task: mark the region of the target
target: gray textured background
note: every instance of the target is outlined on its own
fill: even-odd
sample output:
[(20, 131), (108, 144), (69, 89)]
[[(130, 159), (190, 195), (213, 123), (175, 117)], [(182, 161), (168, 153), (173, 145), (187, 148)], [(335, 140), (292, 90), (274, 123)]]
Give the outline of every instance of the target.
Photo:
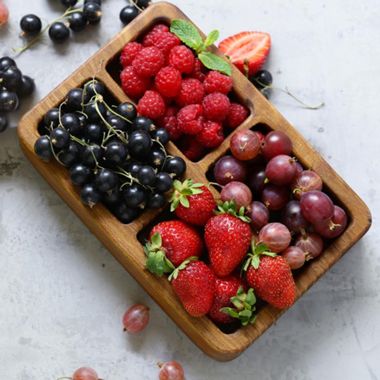
[[(0, 373), (2, 378), (12, 380), (54, 380), (85, 364), (95, 367), (104, 380), (157, 379), (156, 361), (174, 358), (184, 363), (188, 379), (262, 379), (317, 380), (321, 379), (374, 380), (380, 378), (380, 293), (379, 228), (376, 221), (379, 208), (379, 141), (380, 37), (379, 0), (282, 1), (210, 0), (206, 2), (176, 0), (177, 4), (206, 32), (218, 27), (223, 37), (242, 30), (263, 30), (272, 33), (273, 48), (268, 67), (273, 72), (276, 86), (287, 86), (304, 99), (316, 103), (323, 99), (327, 105), (319, 111), (302, 110), (289, 98), (279, 93), (273, 95), (272, 101), (368, 203), (374, 216), (374, 224), (369, 233), (276, 324), (238, 359), (229, 363), (218, 363), (204, 356), (165, 315), (90, 233), (26, 161), (19, 149), (14, 127), (0, 136)], [(56, 49), (47, 38), (17, 60), (21, 69), (36, 78), (38, 89), (32, 103), (43, 97), (120, 29), (118, 14), (125, 0), (104, 0), (104, 19), (99, 28), (92, 28), (60, 49)], [(0, 32), (0, 55), (8, 53), (11, 47), (19, 46), (18, 21), (23, 14), (33, 11), (48, 21), (59, 15), (60, 7), (46, 0), (5, 0), (11, 11), (10, 26)], [(126, 306), (137, 301), (147, 303), (152, 309), (152, 322), (144, 333), (136, 337), (123, 335), (120, 320)]]

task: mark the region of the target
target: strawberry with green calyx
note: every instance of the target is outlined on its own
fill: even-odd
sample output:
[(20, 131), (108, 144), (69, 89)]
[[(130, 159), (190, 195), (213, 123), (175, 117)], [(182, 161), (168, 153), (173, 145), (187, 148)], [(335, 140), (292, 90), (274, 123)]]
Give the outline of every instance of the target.
[(175, 180), (173, 184), (174, 188), (170, 201), (171, 203), (170, 211), (175, 211), (176, 216), (182, 220), (188, 223), (201, 226), (204, 226), (209, 219), (213, 216), (213, 212), (216, 206), (216, 203), (210, 190), (204, 185), (200, 183), (194, 183), (190, 178), (182, 182)]
[(237, 212), (234, 202), (229, 201), (219, 205), (215, 215), (208, 221), (205, 227), (205, 242), (208, 250), (211, 267), (219, 278), (227, 276), (233, 272), (245, 257), (250, 245), (252, 234), (249, 224), (250, 219), (244, 215), (245, 210), (242, 206)]
[(235, 296), (231, 297), (230, 301), (234, 307), (224, 307), (220, 309), (220, 311), (235, 319), (239, 319), (243, 327), (244, 326), (255, 323), (256, 318), (255, 312), (256, 310), (255, 303), (256, 305), (256, 298), (253, 290), (251, 287), (246, 293), (243, 288), (244, 287), (240, 287), (237, 292)]
[(252, 240), (252, 252), (248, 256), (243, 268), (246, 273), (246, 278), (249, 286), (253, 288), (257, 296), (277, 308), (282, 309), (288, 308), (295, 302), (296, 296), (296, 287), (289, 264), (282, 256), (278, 256), (274, 253), (269, 251), (267, 247), (260, 242), (257, 246)]
[(231, 77), (232, 71), (230, 64), (224, 59), (206, 50), (219, 38), (219, 31), (214, 30), (203, 40), (199, 32), (195, 26), (187, 20), (177, 19), (172, 21), (170, 31), (174, 34), (186, 45), (195, 51), (199, 59), (207, 69), (218, 71)]
[(161, 222), (154, 226), (150, 233), (149, 239), (144, 248), (145, 253), (147, 257), (146, 266), (151, 273), (161, 276), (165, 273), (170, 273), (180, 264), (190, 257), (198, 257), (202, 254), (203, 248), (203, 243), (201, 238), (197, 231), (192, 227), (180, 221), (174, 220)]
[(192, 317), (200, 317), (206, 315), (210, 310), (214, 300), (215, 280), (215, 276), (211, 269), (202, 261), (198, 261), (196, 257), (190, 257), (178, 266), (169, 277), (169, 281), (171, 281), (174, 292), (176, 293), (185, 309)]

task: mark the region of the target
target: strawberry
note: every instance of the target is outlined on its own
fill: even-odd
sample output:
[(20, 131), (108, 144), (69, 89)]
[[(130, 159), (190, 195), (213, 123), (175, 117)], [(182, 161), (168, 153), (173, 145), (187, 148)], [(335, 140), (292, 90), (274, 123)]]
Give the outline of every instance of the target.
[(165, 221), (154, 226), (150, 233), (150, 241), (146, 243), (144, 250), (147, 256), (146, 267), (152, 273), (161, 276), (165, 273), (170, 273), (183, 262), (190, 257), (198, 257), (202, 254), (203, 246), (202, 240), (197, 231), (192, 227), (180, 221), (172, 220), (174, 221)]
[(288, 262), (281, 256), (277, 256), (275, 253), (269, 252), (267, 247), (261, 243), (256, 246), (252, 243), (252, 253), (250, 253), (244, 267), (246, 271), (246, 278), (249, 285), (255, 289), (257, 296), (275, 307), (279, 309), (284, 309), (289, 307), (295, 302), (296, 294), (296, 287)]
[(253, 323), (255, 319), (255, 315), (254, 315), (256, 299), (252, 288), (245, 294), (243, 283), (240, 278), (234, 276), (230, 276), (222, 279), (218, 278), (217, 277), (215, 285), (215, 295), (213, 304), (209, 313), (209, 317), (216, 323), (224, 324), (233, 323), (235, 319), (239, 319), (244, 326), (249, 323)]
[(270, 50), (271, 44), (271, 38), (268, 33), (260, 32), (242, 32), (227, 38), (220, 42), (219, 48), (224, 54), (230, 58), (231, 62), (237, 66), (237, 68), (247, 76), (256, 74), (262, 67), (265, 62)]
[(192, 317), (200, 317), (205, 315), (209, 312), (214, 300), (215, 276), (209, 267), (203, 261), (194, 261), (192, 257), (184, 262), (170, 275), (169, 279), (172, 283), (173, 289), (179, 298), (185, 309)]
[(170, 200), (171, 204), (170, 210), (175, 212), (176, 216), (182, 220), (188, 223), (201, 226), (204, 226), (210, 218), (214, 215), (213, 212), (216, 206), (216, 203), (211, 192), (207, 187), (200, 183), (193, 183), (192, 179), (187, 179), (182, 183), (175, 179), (173, 183), (174, 190)]
[(233, 272), (243, 259), (248, 251), (250, 244), (252, 235), (249, 223), (250, 219), (244, 216), (244, 210), (243, 206), (237, 213), (235, 204), (232, 202), (226, 202), (218, 207), (219, 215), (213, 216), (207, 223), (205, 227), (205, 240), (209, 255), (211, 266), (217, 276), (222, 277), (226, 276)]

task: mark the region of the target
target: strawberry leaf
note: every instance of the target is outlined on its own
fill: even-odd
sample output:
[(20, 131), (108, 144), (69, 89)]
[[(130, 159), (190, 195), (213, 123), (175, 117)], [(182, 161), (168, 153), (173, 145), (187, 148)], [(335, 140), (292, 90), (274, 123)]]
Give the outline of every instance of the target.
[(170, 31), (178, 37), (184, 44), (193, 49), (197, 51), (202, 47), (203, 43), (202, 38), (200, 34), (193, 24), (187, 21), (178, 19), (172, 21)]
[(254, 268), (255, 269), (257, 270), (259, 268), (260, 262), (259, 256), (255, 255), (252, 256), (251, 264)]
[(211, 31), (204, 42), (205, 49), (206, 48), (210, 46), (215, 43), (218, 38), (219, 38), (219, 32), (218, 30), (215, 30)]
[(215, 70), (227, 75), (230, 76), (232, 75), (232, 70), (230, 64), (222, 58), (210, 52), (201, 52), (198, 56), (198, 57), (205, 67), (206, 67), (211, 70)]

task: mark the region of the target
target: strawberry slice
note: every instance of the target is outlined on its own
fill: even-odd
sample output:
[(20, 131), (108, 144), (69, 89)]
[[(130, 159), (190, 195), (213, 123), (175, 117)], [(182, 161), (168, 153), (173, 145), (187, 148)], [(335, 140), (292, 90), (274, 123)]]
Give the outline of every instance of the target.
[(242, 32), (229, 37), (220, 42), (219, 49), (230, 58), (232, 63), (236, 65), (239, 70), (245, 74), (252, 75), (256, 74), (262, 67), (265, 62), (270, 50), (271, 44), (271, 38), (269, 34), (264, 32)]

